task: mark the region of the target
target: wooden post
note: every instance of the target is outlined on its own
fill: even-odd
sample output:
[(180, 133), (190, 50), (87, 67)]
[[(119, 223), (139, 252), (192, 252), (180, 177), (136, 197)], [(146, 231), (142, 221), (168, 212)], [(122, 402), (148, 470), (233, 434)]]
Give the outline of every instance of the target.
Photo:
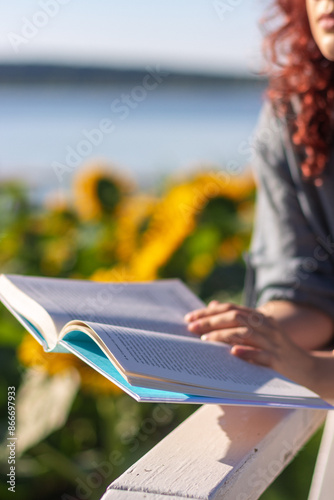
[(310, 491), (309, 500), (326, 500), (334, 498), (334, 476), (333, 472), (334, 466), (334, 411), (330, 411), (327, 417), (323, 435), (319, 451)]
[(258, 499), (325, 419), (326, 412), (318, 410), (291, 410), (210, 405), (205, 405), (198, 410), (114, 482), (110, 486), (101, 500), (137, 500), (141, 499), (154, 500), (180, 499), (187, 498), (206, 500), (253, 500)]

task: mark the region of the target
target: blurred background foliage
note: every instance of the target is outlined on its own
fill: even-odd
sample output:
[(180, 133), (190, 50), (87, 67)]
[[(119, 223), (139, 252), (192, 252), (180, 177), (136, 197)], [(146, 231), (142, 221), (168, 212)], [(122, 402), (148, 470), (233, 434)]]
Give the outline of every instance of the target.
[[(26, 186), (16, 181), (0, 184), (0, 271), (6, 273), (113, 281), (132, 281), (179, 277), (204, 301), (214, 299), (240, 302), (245, 271), (243, 254), (248, 248), (251, 231), (254, 199), (254, 185), (250, 175), (235, 176), (210, 168), (200, 168), (181, 177), (166, 179), (154, 191), (144, 192), (136, 187), (134, 182), (111, 165), (95, 162), (81, 168), (75, 175), (71, 192), (65, 195), (59, 192), (49, 195), (43, 204), (31, 200)], [(197, 408), (191, 405), (169, 405), (139, 404), (71, 354), (45, 354), (39, 345), (19, 324), (5, 308), (0, 307), (0, 373), (1, 437), (6, 440), (7, 422), (7, 386), (15, 386), (19, 402), (17, 420), (23, 443), (18, 451), (16, 467), (16, 500), (99, 499), (110, 482), (131, 465)], [(313, 467), (320, 433), (312, 441), (263, 498), (267, 500), (306, 498)], [(8, 474), (7, 453), (5, 449), (1, 454), (1, 473)], [(8, 485), (1, 483), (0, 498), (6, 498)], [(51, 418), (55, 411), (58, 418)]]

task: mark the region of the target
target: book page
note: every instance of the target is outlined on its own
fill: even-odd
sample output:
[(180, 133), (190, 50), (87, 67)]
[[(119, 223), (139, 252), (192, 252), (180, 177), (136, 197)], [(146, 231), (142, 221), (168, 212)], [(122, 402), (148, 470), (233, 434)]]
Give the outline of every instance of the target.
[(65, 324), (72, 320), (86, 321), (145, 330), (162, 332), (179, 335), (194, 336), (187, 329), (183, 318), (186, 313), (196, 308), (203, 307), (203, 303), (179, 280), (165, 280), (149, 282), (131, 283), (103, 283), (81, 280), (60, 279), (5, 275), (15, 286), (42, 306), (52, 318), (59, 333)]
[(318, 397), (315, 393), (288, 380), (270, 369), (250, 364), (231, 355), (229, 345), (217, 342), (204, 342), (199, 339), (175, 336), (161, 333), (157, 335), (152, 332), (145, 332), (133, 329), (94, 324), (88, 324), (94, 331), (123, 369), (129, 379), (135, 376), (139, 376), (136, 380), (140, 382), (140, 377), (145, 377), (155, 379), (154, 387), (158, 387), (157, 380), (162, 380), (220, 391), (246, 392), (267, 395), (299, 397)]
[(66, 345), (70, 350), (73, 353), (93, 368), (118, 386), (135, 399), (139, 401), (154, 402), (189, 403), (197, 404), (210, 403), (221, 403), (222, 401), (215, 398), (210, 398), (190, 396), (185, 394), (152, 389), (140, 387), (135, 387), (129, 384), (110, 361), (94, 340), (87, 335), (80, 332), (73, 331), (67, 337), (67, 341), (61, 341), (61, 345)]
[(58, 333), (54, 322), (52, 318), (45, 309), (45, 308), (13, 283), (3, 273), (0, 277), (0, 299), (8, 309), (18, 320), (34, 337), (39, 343), (43, 346), (44, 350), (51, 350), (56, 346)]
[[(161, 386), (156, 389), (152, 387), (137, 386), (129, 384), (110, 361), (95, 341), (86, 333), (79, 331), (73, 331), (66, 335), (66, 341), (62, 340), (60, 343), (93, 368), (122, 389), (128, 394), (138, 401), (155, 402), (162, 402), (204, 404), (234, 404), (294, 408), (298, 407), (331, 408), (321, 400), (317, 399), (311, 402), (307, 399), (300, 398), (298, 401), (289, 399), (280, 398), (279, 400), (269, 397), (255, 395), (253, 398), (251, 394), (231, 393), (227, 392), (224, 396), (216, 397), (201, 396), (195, 393), (195, 395), (180, 392), (180, 383), (176, 388), (178, 392), (171, 392), (171, 387), (172, 383), (168, 383), (167, 390), (162, 390), (162, 380), (156, 382)], [(187, 392), (189, 389), (189, 385), (185, 386)], [(151, 384), (153, 379), (149, 379)], [(195, 391), (197, 389), (192, 386)]]

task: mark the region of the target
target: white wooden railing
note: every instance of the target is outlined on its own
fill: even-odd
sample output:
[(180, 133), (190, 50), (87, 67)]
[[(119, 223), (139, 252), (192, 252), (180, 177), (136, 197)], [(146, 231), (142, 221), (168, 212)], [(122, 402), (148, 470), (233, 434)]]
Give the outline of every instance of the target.
[[(101, 500), (172, 500), (181, 500), (185, 498), (200, 500), (256, 500), (262, 494), (323, 422), (327, 412), (320, 410), (291, 410), (210, 405), (205, 404), (109, 486)], [(326, 468), (330, 448), (334, 461), (334, 450), (330, 447), (334, 432), (334, 413), (331, 412), (331, 420), (327, 422), (327, 449), (323, 449), (322, 459), (317, 466), (318, 470), (312, 486), (310, 500), (329, 500), (333, 497), (334, 485), (332, 476)], [(326, 496), (326, 492), (331, 491), (330, 497)]]
[(310, 491), (309, 500), (329, 500), (334, 498), (334, 476), (333, 472), (334, 460), (334, 411), (330, 411), (328, 414), (320, 448), (314, 473)]

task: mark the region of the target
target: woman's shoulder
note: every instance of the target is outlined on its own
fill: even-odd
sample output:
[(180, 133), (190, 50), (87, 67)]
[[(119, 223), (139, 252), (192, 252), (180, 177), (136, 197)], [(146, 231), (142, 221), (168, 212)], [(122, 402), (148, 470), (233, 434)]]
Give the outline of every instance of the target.
[(282, 139), (282, 132), (286, 125), (286, 121), (285, 117), (280, 116), (275, 105), (268, 99), (263, 102), (260, 112), (257, 124), (255, 131), (255, 137), (256, 141), (259, 145), (264, 147), (271, 148), (279, 142), (279, 139)]
[(287, 117), (279, 115), (274, 105), (270, 100), (266, 100), (263, 104), (255, 131), (254, 142), (254, 168), (256, 173), (261, 174), (267, 174), (289, 175), (289, 168), (287, 156), (289, 133), (287, 126)]

